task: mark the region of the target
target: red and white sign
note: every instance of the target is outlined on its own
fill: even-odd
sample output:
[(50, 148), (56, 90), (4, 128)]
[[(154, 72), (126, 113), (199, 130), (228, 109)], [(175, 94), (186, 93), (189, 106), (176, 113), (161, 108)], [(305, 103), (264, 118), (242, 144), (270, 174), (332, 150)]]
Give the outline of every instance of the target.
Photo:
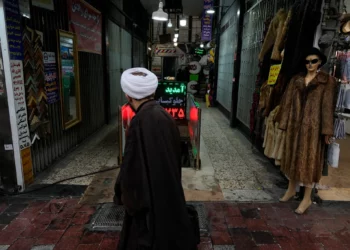
[(176, 57), (184, 55), (184, 51), (183, 53), (179, 48), (171, 46), (157, 45), (155, 49), (155, 56), (158, 57)]
[(102, 29), (102, 14), (96, 9), (89, 4), (82, 0), (67, 0), (69, 23), (69, 28), (71, 32), (76, 33), (78, 42), (78, 50), (81, 51), (99, 54), (102, 54), (102, 37), (101, 33)]

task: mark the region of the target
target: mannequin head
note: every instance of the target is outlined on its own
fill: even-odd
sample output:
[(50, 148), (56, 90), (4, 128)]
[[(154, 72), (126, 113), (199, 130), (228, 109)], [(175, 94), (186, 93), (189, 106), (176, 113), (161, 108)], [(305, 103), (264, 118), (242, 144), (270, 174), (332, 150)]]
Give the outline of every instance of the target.
[(316, 73), (322, 66), (326, 64), (327, 60), (327, 57), (317, 48), (311, 48), (306, 54), (304, 62), (305, 64), (306, 69), (308, 73)]
[(309, 73), (313, 73), (317, 71), (321, 66), (322, 62), (319, 56), (317, 55), (310, 55), (306, 57), (305, 63), (307, 70)]

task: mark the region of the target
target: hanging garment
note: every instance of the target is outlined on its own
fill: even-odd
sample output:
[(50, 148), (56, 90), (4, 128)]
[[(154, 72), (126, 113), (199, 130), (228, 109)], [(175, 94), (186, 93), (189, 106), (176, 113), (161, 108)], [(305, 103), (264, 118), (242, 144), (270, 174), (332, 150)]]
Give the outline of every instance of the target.
[(286, 85), (291, 79), (291, 78), (300, 72), (304, 71), (305, 67), (304, 63), (305, 55), (309, 49), (313, 46), (314, 36), (321, 19), (321, 12), (322, 0), (295, 0), (292, 10), (291, 18), (289, 22), (287, 36), (288, 36), (285, 45), (285, 51), (284, 62), (282, 66), (281, 73), (286, 79)]
[(334, 127), (334, 135), (335, 139), (346, 139), (345, 124), (345, 120), (343, 119), (337, 118), (336, 120), (335, 118)]
[[(287, 18), (287, 13), (284, 9), (280, 9), (275, 16), (271, 22), (267, 33), (259, 55), (259, 61), (262, 62), (266, 53), (273, 47), (272, 57), (271, 58), (275, 60), (281, 60), (280, 52), (278, 48), (279, 48), (280, 43), (283, 41), (282, 34), (286, 18)], [(279, 38), (279, 40), (278, 41), (275, 39)]]
[(346, 88), (346, 84), (341, 84), (340, 87), (338, 94), (336, 107), (338, 111), (339, 110), (340, 110), (344, 108), (344, 100)]
[(292, 79), (283, 98), (279, 114), (276, 119), (279, 123), (279, 128), (286, 131), (286, 142), (281, 164), (281, 171), (290, 179), (301, 183), (304, 185), (311, 185), (320, 181), (324, 165), (325, 144), (324, 139), (324, 135), (333, 135), (334, 130), (333, 126), (334, 106), (334, 97), (336, 89), (335, 79), (324, 72), (319, 72), (315, 78), (306, 87), (305, 82), (305, 74), (299, 74)]
[(266, 127), (264, 141), (263, 148), (265, 148), (264, 153), (266, 156), (270, 158), (275, 160), (275, 165), (279, 166), (282, 158), (285, 144), (285, 131), (279, 129), (279, 123), (275, 121), (277, 115), (280, 109), (279, 105), (275, 110), (274, 109), (266, 120)]
[(260, 89), (260, 94), (258, 110), (261, 113), (265, 110), (268, 104), (269, 99), (271, 94), (272, 88), (272, 87), (267, 84), (267, 81), (265, 81)]
[(279, 110), (279, 107), (272, 111), (271, 113), (267, 119), (266, 120), (266, 127), (264, 139), (263, 148), (265, 148), (264, 153), (268, 158), (274, 158), (273, 155), (275, 144), (275, 125), (274, 123), (275, 117)]

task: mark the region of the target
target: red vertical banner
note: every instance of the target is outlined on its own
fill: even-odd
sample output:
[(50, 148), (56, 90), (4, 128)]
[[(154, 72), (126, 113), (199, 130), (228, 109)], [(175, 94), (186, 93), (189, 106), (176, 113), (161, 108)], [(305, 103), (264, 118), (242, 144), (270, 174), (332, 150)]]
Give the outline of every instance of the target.
[(77, 35), (78, 45), (78, 51), (82, 51), (87, 52), (98, 54), (102, 54), (102, 37), (101, 33), (102, 29), (102, 15), (99, 11), (89, 4), (82, 0), (67, 0), (69, 23), (69, 30)]

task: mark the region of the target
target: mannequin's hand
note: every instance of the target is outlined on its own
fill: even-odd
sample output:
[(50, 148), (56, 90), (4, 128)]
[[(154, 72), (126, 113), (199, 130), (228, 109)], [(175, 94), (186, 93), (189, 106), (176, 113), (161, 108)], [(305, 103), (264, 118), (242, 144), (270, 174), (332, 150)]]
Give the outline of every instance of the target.
[(326, 135), (325, 138), (325, 143), (328, 145), (332, 144), (331, 143), (332, 136)]

